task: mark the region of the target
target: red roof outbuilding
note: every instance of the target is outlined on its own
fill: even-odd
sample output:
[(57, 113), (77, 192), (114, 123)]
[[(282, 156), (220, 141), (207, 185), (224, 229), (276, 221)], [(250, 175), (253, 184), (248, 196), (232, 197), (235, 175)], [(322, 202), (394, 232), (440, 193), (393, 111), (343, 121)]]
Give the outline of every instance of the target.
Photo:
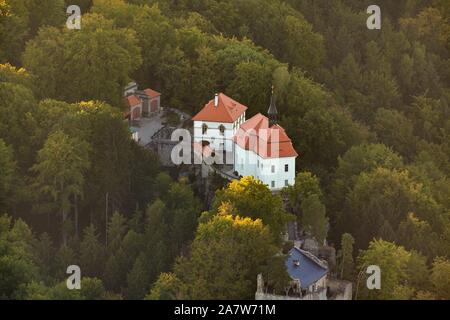
[(142, 103), (140, 99), (137, 96), (133, 95), (132, 95), (127, 97), (127, 100), (129, 107), (133, 107), (138, 105)]
[(152, 89), (148, 88), (149, 89), (145, 89), (144, 91), (147, 95), (149, 97), (152, 99), (157, 97), (161, 96), (161, 93), (158, 92)]

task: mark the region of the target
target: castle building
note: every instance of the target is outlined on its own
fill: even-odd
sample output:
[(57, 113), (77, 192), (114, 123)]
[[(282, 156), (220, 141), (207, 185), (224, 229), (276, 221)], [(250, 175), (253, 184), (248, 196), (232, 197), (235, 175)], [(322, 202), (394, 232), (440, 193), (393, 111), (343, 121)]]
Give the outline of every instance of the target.
[(259, 113), (246, 121), (246, 115), (247, 107), (221, 93), (216, 95), (193, 119), (194, 125), (194, 143), (200, 144), (204, 147), (208, 147), (217, 152), (231, 153), (234, 171), (240, 176), (252, 176), (267, 185), (271, 190), (275, 191), (294, 184), (296, 171), (295, 164), (298, 154), (295, 150), (290, 139), (283, 128), (277, 122), (278, 113), (275, 103), (275, 98), (272, 91), (272, 97), (267, 117)]
[(201, 146), (208, 146), (218, 152), (222, 151), (229, 153), (233, 153), (233, 138), (240, 127), (245, 121), (247, 107), (221, 93), (220, 94), (216, 94), (213, 100), (209, 101), (199, 113), (193, 117), (194, 127), (194, 142), (203, 144)]

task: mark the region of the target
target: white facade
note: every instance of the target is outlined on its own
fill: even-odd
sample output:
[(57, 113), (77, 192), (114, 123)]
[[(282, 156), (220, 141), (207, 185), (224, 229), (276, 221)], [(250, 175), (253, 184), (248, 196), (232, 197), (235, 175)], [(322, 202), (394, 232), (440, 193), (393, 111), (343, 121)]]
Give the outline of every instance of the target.
[(253, 151), (245, 150), (235, 143), (234, 146), (235, 150), (234, 157), (234, 170), (242, 176), (252, 176), (265, 184), (272, 190), (279, 190), (285, 187), (295, 185), (295, 157), (267, 158), (263, 158)]
[(240, 128), (241, 124), (245, 122), (245, 112), (233, 123), (210, 122), (208, 121), (194, 121), (194, 142), (201, 143), (204, 141), (208, 142), (211, 148), (217, 151), (222, 150), (226, 152), (233, 153), (234, 148), (233, 147), (233, 138), (239, 128)]

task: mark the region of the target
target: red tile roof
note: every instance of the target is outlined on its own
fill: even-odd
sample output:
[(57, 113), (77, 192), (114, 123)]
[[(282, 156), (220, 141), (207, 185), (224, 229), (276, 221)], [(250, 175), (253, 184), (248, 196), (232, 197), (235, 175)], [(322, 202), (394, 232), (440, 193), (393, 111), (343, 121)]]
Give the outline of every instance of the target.
[(132, 95), (127, 97), (127, 100), (129, 107), (133, 107), (138, 105), (141, 104), (141, 101), (137, 96), (133, 95)]
[(213, 122), (234, 123), (248, 108), (245, 106), (234, 100), (222, 93), (218, 94), (218, 105), (219, 106), (215, 107), (215, 99), (209, 101), (199, 113), (193, 117), (193, 121), (206, 121)]
[(144, 92), (151, 98), (155, 98), (161, 96), (161, 93), (158, 92), (149, 88), (147, 89), (145, 89)]
[(246, 150), (250, 150), (256, 153), (263, 158), (273, 158), (296, 157), (299, 155), (294, 148), (290, 139), (283, 128), (277, 124), (269, 128), (269, 122), (268, 118), (261, 114), (257, 114), (242, 125), (234, 137), (234, 141), (242, 148)]

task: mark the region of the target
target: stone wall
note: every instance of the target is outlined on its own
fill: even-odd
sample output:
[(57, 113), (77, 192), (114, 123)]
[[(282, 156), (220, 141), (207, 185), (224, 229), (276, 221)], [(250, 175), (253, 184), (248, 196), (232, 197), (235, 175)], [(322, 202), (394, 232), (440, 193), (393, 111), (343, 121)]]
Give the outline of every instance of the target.
[(327, 283), (328, 289), (329, 287), (329, 292), (330, 300), (352, 300), (353, 286), (351, 282), (343, 280), (329, 279)]

